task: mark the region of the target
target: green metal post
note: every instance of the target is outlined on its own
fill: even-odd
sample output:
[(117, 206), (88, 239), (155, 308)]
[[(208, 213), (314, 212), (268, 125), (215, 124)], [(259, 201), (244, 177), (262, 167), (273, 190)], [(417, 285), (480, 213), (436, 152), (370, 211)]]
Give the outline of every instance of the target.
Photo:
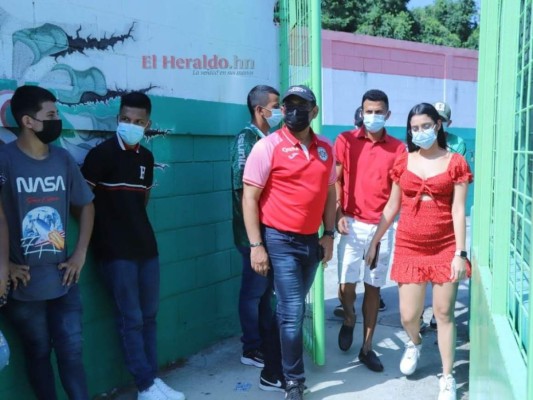
[(279, 12), (280, 18), (280, 54), (280, 93), (282, 93), (288, 88), (289, 84), (289, 65), (290, 57), (288, 36), (289, 38), (289, 4), (289, 0), (280, 0), (280, 8)]
[[(322, 129), (322, 81), (321, 76), (322, 72), (321, 51), (321, 0), (313, 0), (309, 10), (310, 14), (310, 50), (311, 58), (310, 62), (311, 74), (311, 86), (317, 99), (319, 108), (319, 113), (313, 122), (313, 127), (314, 131), (320, 133)], [(318, 268), (314, 283), (313, 296), (314, 312), (313, 325), (315, 349), (315, 363), (320, 366), (325, 364), (325, 322), (324, 299), (324, 271), (321, 264)]]

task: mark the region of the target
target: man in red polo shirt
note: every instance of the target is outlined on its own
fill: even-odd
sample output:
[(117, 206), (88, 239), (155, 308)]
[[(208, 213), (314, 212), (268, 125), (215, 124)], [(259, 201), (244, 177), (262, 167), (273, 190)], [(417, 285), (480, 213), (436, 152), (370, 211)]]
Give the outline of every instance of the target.
[(400, 141), (388, 135), (384, 126), (390, 114), (387, 94), (379, 90), (369, 90), (362, 97), (363, 117), (363, 127), (341, 133), (337, 138), (335, 144), (335, 154), (337, 162), (337, 229), (341, 235), (338, 246), (339, 294), (344, 310), (344, 321), (339, 333), (338, 343), (341, 350), (346, 351), (351, 347), (355, 322), (354, 308), (356, 283), (363, 279), (365, 288), (362, 310), (363, 318), (363, 344), (359, 354), (359, 360), (371, 370), (378, 372), (383, 371), (383, 366), (372, 348), (372, 340), (376, 324), (380, 300), (380, 289), (386, 282), (389, 260), (392, 251), (393, 233), (391, 229), (382, 239), (378, 261), (374, 269), (365, 265), (363, 259), (365, 251), (374, 233), (390, 194), (392, 183), (389, 172), (397, 155), (405, 151), (405, 145)]
[[(304, 315), (305, 298), (312, 284), (319, 262), (326, 262), (332, 258), (335, 212), (335, 186), (336, 176), (333, 149), (329, 141), (316, 135), (310, 127), (310, 122), (319, 114), (315, 96), (310, 89), (304, 86), (291, 86), (284, 96), (282, 111), (285, 123), (283, 128), (260, 140), (253, 148), (246, 163), (244, 174), (243, 213), (251, 250), (251, 263), (253, 270), (262, 275), (272, 274), (278, 302), (276, 313), (280, 336), (283, 372), (285, 381), (286, 399), (299, 400), (303, 398), (304, 385), (303, 342), (302, 324)], [(325, 228), (324, 236), (319, 239), (317, 233), (322, 222)]]

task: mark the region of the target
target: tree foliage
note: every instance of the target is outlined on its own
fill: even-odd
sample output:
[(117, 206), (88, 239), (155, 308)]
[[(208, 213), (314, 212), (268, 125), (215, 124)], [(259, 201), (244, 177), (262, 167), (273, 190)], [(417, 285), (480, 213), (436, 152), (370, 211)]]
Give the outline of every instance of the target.
[(322, 0), (322, 23), (324, 28), (333, 30), (364, 34), (455, 47), (473, 48), (477, 50), (479, 37), (478, 16), (475, 0), (435, 0), (433, 5), (409, 10), (407, 6), (410, 0)]

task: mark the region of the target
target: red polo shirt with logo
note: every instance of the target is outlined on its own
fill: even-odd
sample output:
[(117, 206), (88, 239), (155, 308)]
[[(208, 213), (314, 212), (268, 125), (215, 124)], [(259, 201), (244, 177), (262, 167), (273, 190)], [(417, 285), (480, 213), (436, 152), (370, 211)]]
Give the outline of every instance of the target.
[(388, 135), (385, 130), (381, 139), (375, 143), (366, 136), (365, 126), (361, 128), (343, 132), (336, 139), (334, 148), (337, 164), (341, 164), (343, 168), (342, 176), (338, 177), (342, 190), (341, 206), (344, 214), (366, 223), (377, 224), (380, 220), (382, 212), (388, 200), (392, 186), (392, 181), (389, 175), (389, 171), (393, 167), (396, 157), (406, 151), (406, 145), (401, 141)]
[(303, 234), (312, 234), (317, 232), (321, 223), (329, 186), (335, 184), (336, 178), (335, 163), (332, 145), (328, 139), (318, 136), (311, 131), (312, 139), (308, 149), (292, 135), (287, 127), (283, 128), (258, 141), (253, 148), (246, 162), (243, 178), (244, 183), (263, 189), (259, 204), (259, 217), (261, 223), (279, 230)]

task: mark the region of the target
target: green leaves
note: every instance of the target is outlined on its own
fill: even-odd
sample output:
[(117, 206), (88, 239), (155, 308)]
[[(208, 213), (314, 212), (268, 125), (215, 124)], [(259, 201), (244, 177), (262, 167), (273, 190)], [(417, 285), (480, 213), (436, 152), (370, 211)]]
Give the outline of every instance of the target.
[(407, 9), (408, 0), (322, 0), (322, 24), (324, 29), (328, 29), (377, 36), (455, 47), (461, 47), (477, 49), (479, 37), (478, 16), (475, 0), (435, 0), (433, 5), (411, 10)]

